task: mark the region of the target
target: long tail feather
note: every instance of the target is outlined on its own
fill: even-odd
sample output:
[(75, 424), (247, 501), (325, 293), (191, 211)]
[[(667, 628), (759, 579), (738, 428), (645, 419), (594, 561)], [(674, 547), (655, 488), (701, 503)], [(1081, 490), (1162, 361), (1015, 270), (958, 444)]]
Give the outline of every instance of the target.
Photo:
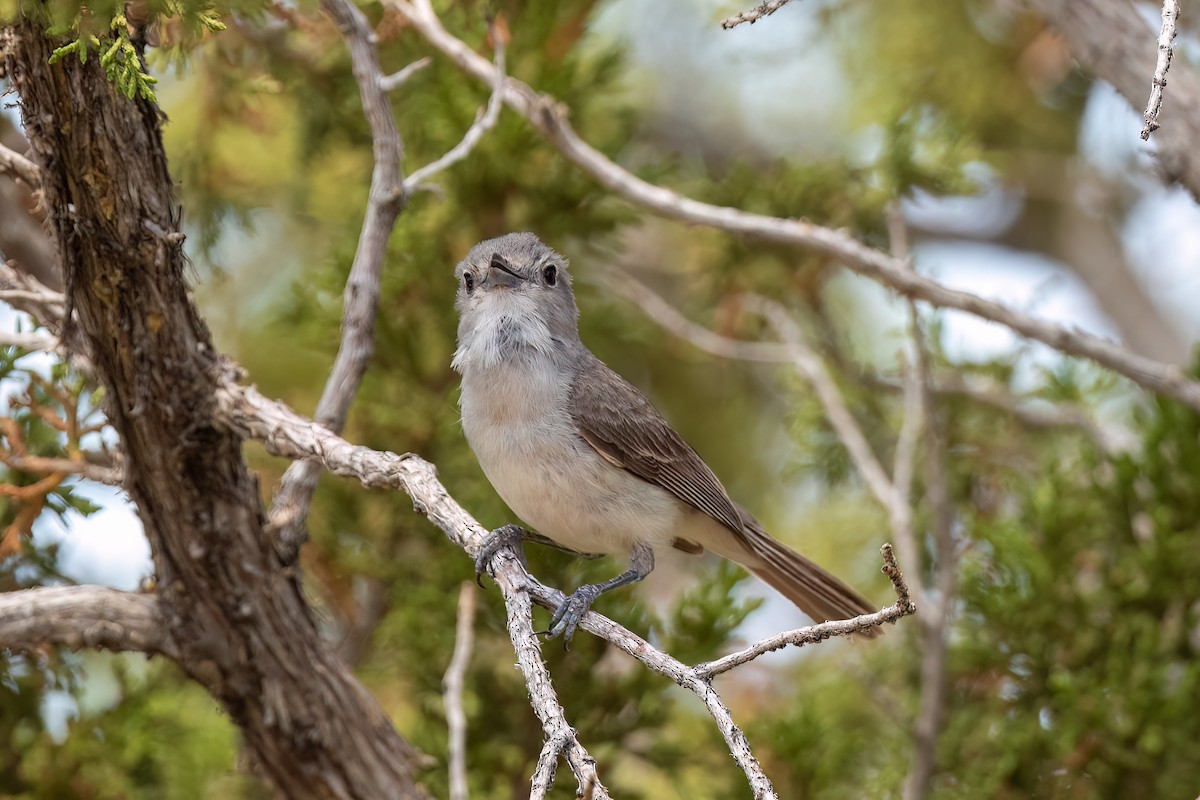
[[(829, 620), (845, 619), (879, 610), (857, 591), (812, 561), (774, 539), (752, 517), (746, 520), (746, 542), (757, 559), (744, 565), (755, 575), (780, 592), (805, 613), (818, 622)], [(883, 630), (877, 628), (862, 632), (869, 637), (878, 636)]]

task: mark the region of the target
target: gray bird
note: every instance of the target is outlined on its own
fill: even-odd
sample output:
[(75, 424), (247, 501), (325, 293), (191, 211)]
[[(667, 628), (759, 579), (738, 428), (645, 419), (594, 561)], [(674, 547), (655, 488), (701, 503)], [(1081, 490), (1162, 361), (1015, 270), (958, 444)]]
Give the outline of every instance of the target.
[[(644, 579), (654, 567), (654, 554), (670, 547), (696, 556), (707, 550), (740, 564), (780, 592), (816, 621), (847, 618), (876, 610), (863, 596), (822, 568), (771, 537), (754, 517), (733, 501), (712, 471), (639, 391), (600, 361), (579, 339), (577, 310), (565, 259), (530, 233), (516, 233), (478, 243), (457, 267), (458, 344), (451, 366), (462, 375), (461, 410), (464, 433), (490, 483), (518, 517), (555, 545), (580, 554), (610, 554), (628, 557), (631, 568), (605, 583), (584, 585), (565, 598), (552, 615), (548, 636), (562, 634), (568, 643), (591, 603), (604, 592)], [(478, 577), (500, 548), (538, 537), (513, 524), (492, 532), (475, 564)]]

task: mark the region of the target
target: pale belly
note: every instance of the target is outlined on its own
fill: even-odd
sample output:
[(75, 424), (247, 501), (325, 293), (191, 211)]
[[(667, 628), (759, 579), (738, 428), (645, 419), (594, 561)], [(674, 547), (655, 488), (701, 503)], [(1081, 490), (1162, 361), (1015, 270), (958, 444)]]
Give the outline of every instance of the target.
[(482, 468), (497, 492), (525, 524), (566, 548), (585, 553), (627, 554), (636, 542), (658, 549), (669, 547), (686, 515), (682, 503), (670, 493), (604, 461), (576, 432), (565, 410), (565, 388), (527, 378), (518, 382), (520, 391), (509, 392), (503, 383), (491, 382), (485, 395), (465, 380), (462, 399), (464, 432)]

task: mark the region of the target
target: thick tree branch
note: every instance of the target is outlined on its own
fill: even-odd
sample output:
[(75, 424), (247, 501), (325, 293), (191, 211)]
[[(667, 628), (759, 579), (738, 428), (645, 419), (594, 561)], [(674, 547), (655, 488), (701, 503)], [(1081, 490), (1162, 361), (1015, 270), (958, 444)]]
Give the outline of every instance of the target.
[[(374, 164), (366, 209), (355, 256), (345, 285), (341, 343), (314, 417), (333, 432), (342, 430), (372, 356), (383, 260), (387, 251), (387, 244), (406, 199), (402, 169), (404, 149), (384, 83), (373, 32), (364, 14), (349, 0), (322, 0), (322, 8), (333, 18), (349, 50), (364, 112), (370, 128), (373, 144)], [(272, 528), (276, 530), (285, 561), (293, 561), (306, 537), (306, 521), (310, 503), (320, 476), (319, 465), (298, 461), (285, 472), (274, 501), (270, 519)]]
[(27, 134), (41, 173), (45, 207), (67, 287), (63, 340), (88, 356), (94, 376), (107, 389), (105, 413), (123, 441), (125, 485), (142, 518), (155, 563), (158, 601), (180, 665), (221, 703), (240, 730), (256, 764), (281, 794), (291, 797), (422, 797), (414, 776), (419, 754), (396, 733), (385, 713), (323, 642), (311, 620), (295, 573), (286, 571), (265, 535), (257, 486), (241, 459), (241, 440), (216, 423), (216, 350), (189, 297), (176, 203), (159, 130), (160, 111), (144, 99), (127, 100), (110, 84), (97, 60), (49, 62), (57, 42), (34, 22), (20, 21), (6, 35), (6, 69), (20, 100)]
[(72, 649), (97, 648), (118, 652), (137, 652), (163, 655), (177, 660), (178, 654), (157, 597), (149, 594), (135, 594), (97, 586), (84, 585), (27, 589), (0, 594), (0, 651), (29, 652), (54, 644)]
[[(552, 97), (537, 93), (526, 84), (510, 77), (505, 80), (504, 102), (523, 116), (567, 158), (607, 188), (627, 200), (663, 216), (689, 223), (720, 229), (739, 236), (794, 247), (808, 248), (827, 254), (855, 272), (883, 284), (904, 295), (938, 306), (958, 309), (1005, 326), (1026, 337), (1040, 341), (1065, 354), (1086, 358), (1118, 373), (1146, 389), (1169, 396), (1200, 410), (1200, 382), (1188, 378), (1179, 367), (1144, 358), (1117, 344), (1084, 332), (1055, 325), (970, 293), (952, 289), (908, 270), (899, 259), (864, 245), (846, 233), (801, 220), (771, 217), (704, 203), (642, 180), (618, 165), (583, 141), (569, 124), (567, 109)], [(427, 0), (387, 0), (434, 46), (470, 75), (490, 83), (495, 77), (494, 67), (444, 28)], [(1070, 0), (1066, 5), (1087, 4), (1095, 0)]]

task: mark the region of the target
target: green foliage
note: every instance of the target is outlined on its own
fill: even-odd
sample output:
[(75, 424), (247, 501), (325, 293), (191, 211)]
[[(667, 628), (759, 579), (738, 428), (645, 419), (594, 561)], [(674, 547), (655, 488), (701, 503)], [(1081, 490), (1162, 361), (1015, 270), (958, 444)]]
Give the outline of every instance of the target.
[[(1195, 542), (1200, 530), (1200, 416), (1169, 401), (1158, 401), (1140, 419), (1141, 447), (1108, 463), (1086, 449), (1072, 457), (1047, 457), (1016, 515), (977, 526), (979, 544), (964, 573), (965, 624), (956, 657), (955, 717), (946, 738), (947, 760), (967, 757), (982, 767), (970, 776), (978, 792), (991, 795), (1002, 787), (1025, 796), (1184, 797), (1194, 788), (1194, 764), (1200, 763), (1200, 726), (1191, 710), (1200, 682), (1200, 663), (1195, 635), (1200, 619), (1195, 578), (1200, 562)], [(1005, 726), (980, 724), (989, 717), (1009, 720)]]
[[(507, 111), (469, 159), (435, 178), (440, 191), (413, 197), (389, 243), (373, 361), (347, 428), (351, 441), (431, 459), (452, 493), (488, 527), (513, 521), (466, 450), (457, 416), (452, 266), (478, 239), (530, 229), (571, 257), (586, 343), (649, 394), (739, 498), (785, 539), (881, 601), (888, 595), (874, 554), (887, 529), (808, 386), (771, 368), (712, 361), (664, 333), (597, 283), (615, 253), (650, 268), (691, 317), (733, 337), (770, 335), (740, 311), (738, 292), (761, 291), (799, 310), (882, 462), (890, 464), (903, 405), (895, 385), (867, 379), (860, 352), (894, 348), (894, 334), (834, 283), (829, 258), (647, 220), (569, 165), (519, 118)], [(1140, 448), (1110, 459), (1077, 430), (1027, 431), (1011, 413), (942, 394), (949, 486), (963, 558), (949, 666), (949, 703), (933, 791), (943, 797), (1186, 797), (1197, 753), (1197, 548), (1200, 429), (1196, 415), (1167, 402), (1145, 409), (1133, 424)], [(345, 277), (356, 248), (371, 167), (371, 142), (346, 52), (331, 25), (263, 30), (254, 3), (214, 6), (199, 0), (155, 7), (186, 30), (164, 59), (179, 71), (156, 89), (171, 120), (165, 134), (202, 282), (199, 301), (218, 338), (266, 393), (310, 411), (338, 344)], [(642, 132), (643, 117), (621, 88), (629, 78), (620, 52), (585, 35), (598, 3), (445, 3), (444, 24), (485, 53), (485, 10), (510, 20), (509, 72), (565, 101), (586, 140), (649, 178), (713, 202), (840, 227), (883, 248), (883, 209), (904, 193), (969, 191), (975, 164), (998, 170), (1021, 148), (1069, 152), (1080, 98), (1075, 82), (1039, 89), (1015, 65), (1040, 32), (1025, 17), (992, 18), (971, 1), (867, 2), (853, 6), (859, 123), (879, 133), (879, 149), (853, 163), (684, 158)], [(367, 641), (344, 652), (403, 732), (438, 762), (423, 778), (434, 795), (446, 795), (446, 736), (441, 679), (454, 644), (455, 598), (472, 565), (399, 496), (328, 478), (314, 502), (304, 566), (319, 617), (334, 639), (365, 624)], [(49, 740), (37, 699), (52, 688), (80, 694), (100, 669), (51, 653), (44, 664), (1, 660), (0, 793), (23, 797), (239, 797), (262, 791), (251, 780), (232, 777), (237, 733), (201, 692), (166, 669), (122, 677), (122, 702), (72, 722), (65, 743)], [(876, 643), (833, 643), (764, 661), (718, 679), (782, 797), (894, 797), (910, 769), (922, 647), (911, 619)], [(697, 700), (584, 633), (566, 653), (554, 642), (544, 649), (562, 703), (617, 797), (746, 797), (746, 786)], [(498, 594), (482, 593), (466, 694), (471, 792), (478, 797), (520, 796), (543, 741), (514, 664)], [(605, 595), (596, 607), (690, 663), (730, 651), (759, 605), (737, 568), (702, 569), (694, 588), (652, 608), (633, 590)], [(438, 57), (393, 96), (410, 172), (456, 144), (489, 92)], [(122, 92), (143, 95), (145, 70), (120, 6), (55, 9), (66, 44), (58, 56), (99, 57)], [(1126, 400), (1112, 378), (1065, 360), (1041, 375), (1040, 398), (1091, 405)], [(623, 565), (528, 547), (533, 573), (564, 589), (610, 577)], [(429, 53), (418, 37), (369, 4), (386, 72)], [(1016, 359), (955, 365), (938, 348), (942, 328), (932, 321), (933, 367), (1012, 386)], [(32, 453), (64, 456), (69, 444), (40, 414), (13, 411)], [(25, 552), (8, 565), (4, 587), (53, 577), (53, 553)], [(89, 509), (68, 484), (46, 499), (51, 513)], [(250, 446), (247, 453), (269, 489), (285, 465)], [(95, 407), (79, 378), (60, 370), (49, 381)], [(0, 378), (29, 382), (12, 350), (0, 353)], [(61, 412), (59, 396), (34, 381), (29, 392)], [(571, 780), (561, 776), (554, 797), (572, 796)], [(37, 477), (10, 472), (7, 481), (25, 486)], [(926, 532), (929, 510), (920, 506), (916, 526)], [(930, 560), (903, 569), (930, 574)]]
[(136, 95), (152, 102), (158, 101), (152, 88), (158, 79), (143, 71), (140, 56), (130, 37), (128, 22), (123, 14), (116, 14), (111, 21), (112, 32), (110, 40), (102, 40), (95, 35), (87, 34), (55, 50), (51, 57), (51, 63), (56, 63), (69, 55), (77, 55), (81, 63), (86, 63), (90, 50), (99, 53), (99, 63), (104, 68), (108, 78), (122, 94), (131, 99)]
[[(0, 792), (14, 800), (34, 800), (38, 798), (124, 798), (128, 800), (215, 800), (219, 798), (255, 798), (267, 796), (254, 780), (232, 774), (238, 744), (233, 725), (219, 713), (216, 701), (165, 665), (149, 665), (136, 657), (90, 656), (88, 667), (93, 687), (101, 677), (114, 681), (118, 696), (100, 708), (82, 710), (63, 741), (55, 741), (47, 730), (39, 728), (37, 709), (27, 709), (23, 720), (9, 731), (10, 753), (21, 753), (20, 759), (0, 770)], [(15, 699), (37, 697), (36, 692), (18, 693)], [(6, 696), (5, 705), (15, 698)]]

